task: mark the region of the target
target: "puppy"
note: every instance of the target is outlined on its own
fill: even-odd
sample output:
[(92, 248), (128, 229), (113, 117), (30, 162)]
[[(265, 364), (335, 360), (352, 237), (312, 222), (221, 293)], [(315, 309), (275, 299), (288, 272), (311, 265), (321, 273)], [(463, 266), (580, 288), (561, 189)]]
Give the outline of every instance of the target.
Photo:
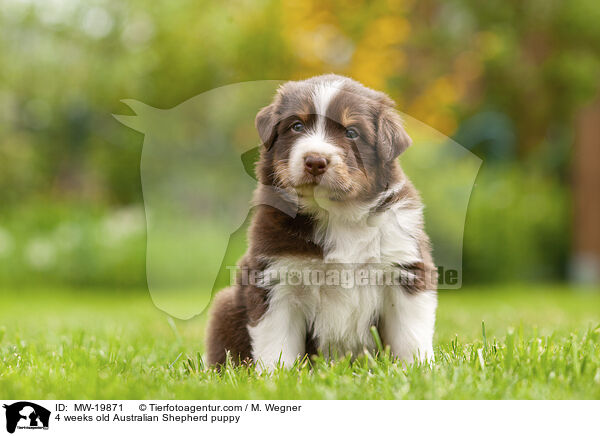
[(351, 79), (335, 75), (324, 75), (301, 81), (287, 83), (280, 87), (272, 103), (257, 114), (256, 125), (262, 144), (257, 170), (259, 184), (255, 192), (255, 209), (249, 232), (249, 247), (241, 262), (236, 284), (220, 292), (213, 303), (207, 337), (208, 363), (224, 364), (228, 352), (235, 363), (254, 361), (263, 369), (292, 365), (299, 358), (321, 352), (328, 358), (377, 349), (370, 326), (377, 328), (384, 345), (389, 346), (393, 355), (407, 363), (433, 359), (432, 341), (437, 303), (437, 277), (428, 238), (424, 230), (421, 200), (417, 192), (400, 168), (397, 158), (411, 143), (390, 97), (365, 87)]

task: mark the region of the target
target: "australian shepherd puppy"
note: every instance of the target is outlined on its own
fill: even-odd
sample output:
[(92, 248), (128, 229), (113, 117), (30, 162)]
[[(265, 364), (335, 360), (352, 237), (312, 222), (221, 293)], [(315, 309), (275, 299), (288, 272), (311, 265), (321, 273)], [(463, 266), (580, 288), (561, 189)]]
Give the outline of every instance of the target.
[(256, 125), (262, 144), (257, 170), (259, 184), (255, 193), (255, 209), (250, 229), (248, 250), (242, 259), (236, 284), (218, 293), (213, 303), (208, 331), (207, 350), (209, 364), (223, 364), (229, 352), (233, 362), (254, 361), (263, 369), (291, 365), (300, 357), (322, 352), (327, 358), (377, 349), (371, 327), (375, 326), (384, 345), (389, 346), (392, 354), (406, 363), (433, 359), (432, 340), (435, 322), (437, 277), (428, 238), (424, 230), (421, 199), (401, 169), (397, 158), (411, 143), (392, 100), (384, 94), (365, 87), (351, 79), (335, 75), (324, 75), (301, 81), (289, 82), (280, 87), (272, 103), (257, 114)]

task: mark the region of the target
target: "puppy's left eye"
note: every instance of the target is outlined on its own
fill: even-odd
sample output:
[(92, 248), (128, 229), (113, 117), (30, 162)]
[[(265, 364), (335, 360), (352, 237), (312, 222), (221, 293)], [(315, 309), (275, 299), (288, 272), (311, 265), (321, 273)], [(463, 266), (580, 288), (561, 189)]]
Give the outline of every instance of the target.
[(295, 122), (291, 127), (292, 130), (296, 132), (301, 132), (304, 130), (304, 126), (303, 123), (299, 122)]
[(347, 130), (346, 128), (345, 136), (350, 139), (356, 139), (359, 135), (357, 130), (353, 128), (348, 128)]

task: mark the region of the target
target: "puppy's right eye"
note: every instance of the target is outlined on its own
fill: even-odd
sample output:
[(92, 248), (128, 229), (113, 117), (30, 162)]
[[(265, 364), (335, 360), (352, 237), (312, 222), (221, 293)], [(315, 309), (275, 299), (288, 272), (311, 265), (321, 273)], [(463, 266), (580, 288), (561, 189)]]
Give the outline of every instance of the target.
[(291, 127), (291, 131), (292, 130), (295, 132), (301, 132), (304, 130), (304, 126), (303, 123), (299, 122), (295, 122)]

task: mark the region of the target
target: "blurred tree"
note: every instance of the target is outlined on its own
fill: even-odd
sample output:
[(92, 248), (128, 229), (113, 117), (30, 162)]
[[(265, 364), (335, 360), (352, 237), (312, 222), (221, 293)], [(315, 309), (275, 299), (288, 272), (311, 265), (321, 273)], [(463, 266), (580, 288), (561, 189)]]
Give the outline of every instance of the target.
[(572, 261), (572, 277), (575, 281), (585, 283), (600, 283), (600, 277), (600, 121), (600, 99), (596, 101), (582, 112), (577, 123), (578, 132), (574, 157), (574, 166), (573, 171), (575, 216), (574, 221), (574, 251)]

